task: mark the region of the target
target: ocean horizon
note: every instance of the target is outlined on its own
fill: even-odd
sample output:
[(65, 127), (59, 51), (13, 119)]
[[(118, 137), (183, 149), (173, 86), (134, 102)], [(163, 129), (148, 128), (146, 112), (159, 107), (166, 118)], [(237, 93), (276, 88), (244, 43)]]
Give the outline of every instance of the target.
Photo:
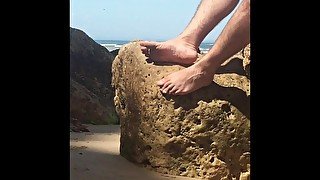
[[(121, 48), (121, 46), (130, 42), (132, 41), (126, 40), (93, 40), (97, 43), (106, 48), (110, 51), (116, 50)], [(202, 42), (200, 45), (199, 50), (200, 48), (201, 53), (208, 53), (208, 52), (213, 45), (213, 42)]]

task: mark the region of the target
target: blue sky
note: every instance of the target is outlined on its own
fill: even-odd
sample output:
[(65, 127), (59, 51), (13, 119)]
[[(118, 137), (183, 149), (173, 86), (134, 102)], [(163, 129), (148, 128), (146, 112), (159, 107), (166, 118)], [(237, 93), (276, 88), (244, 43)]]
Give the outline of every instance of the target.
[[(175, 37), (183, 31), (193, 16), (201, 0), (70, 0), (70, 26), (82, 30), (95, 40), (132, 40), (137, 39), (162, 41)], [(213, 29), (209, 35), (205, 38), (204, 42), (214, 42), (230, 18), (234, 11), (233, 11)]]

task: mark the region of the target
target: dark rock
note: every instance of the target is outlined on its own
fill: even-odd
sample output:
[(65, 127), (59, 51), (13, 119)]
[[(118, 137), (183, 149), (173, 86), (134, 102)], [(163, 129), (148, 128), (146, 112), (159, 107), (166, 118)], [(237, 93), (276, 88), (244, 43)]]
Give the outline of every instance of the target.
[(111, 54), (115, 57), (117, 56), (120, 49), (116, 49), (112, 51), (111, 50)]
[(81, 122), (99, 124), (114, 124), (118, 123), (118, 120), (113, 103), (114, 91), (111, 85), (111, 68), (114, 57), (107, 49), (97, 43), (82, 31), (74, 28), (70, 28), (70, 105), (71, 117), (79, 119)]

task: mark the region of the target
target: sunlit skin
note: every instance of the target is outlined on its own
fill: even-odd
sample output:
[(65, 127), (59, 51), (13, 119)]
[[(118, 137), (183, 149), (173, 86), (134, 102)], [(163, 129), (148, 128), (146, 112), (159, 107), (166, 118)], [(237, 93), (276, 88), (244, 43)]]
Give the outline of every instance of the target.
[(169, 41), (158, 43), (160, 42), (154, 42), (146, 41), (140, 42), (142, 52), (148, 57), (156, 61), (163, 62), (170, 62), (182, 64), (192, 64), (197, 58), (198, 57), (197, 52), (197, 47), (193, 44), (187, 42), (182, 39), (178, 38), (174, 38), (176, 39), (168, 40)]
[(201, 60), (194, 63), (197, 58), (197, 52), (196, 50), (205, 37), (218, 23), (234, 9), (238, 2), (237, 0), (232, 0), (228, 1), (222, 0), (202, 0), (193, 18), (187, 27), (177, 38), (163, 42), (154, 42), (144, 41), (140, 42), (142, 52), (151, 59), (155, 61), (162, 61), (190, 65), (189, 67), (173, 73), (158, 81), (157, 84), (160, 88), (161, 92), (174, 95), (184, 95), (192, 92), (210, 84), (216, 71), (224, 61), (246, 46), (250, 41), (250, 0), (243, 0), (210, 50)]

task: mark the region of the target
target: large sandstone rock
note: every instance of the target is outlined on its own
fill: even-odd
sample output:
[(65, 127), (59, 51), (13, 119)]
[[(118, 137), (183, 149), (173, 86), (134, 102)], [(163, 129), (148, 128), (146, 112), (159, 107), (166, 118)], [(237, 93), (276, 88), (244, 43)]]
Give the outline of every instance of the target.
[(114, 91), (111, 85), (111, 68), (114, 57), (108, 50), (97, 43), (82, 31), (74, 28), (70, 28), (70, 79), (71, 77), (70, 86), (70, 114), (71, 118), (75, 118), (84, 123), (105, 124), (114, 124), (118, 123), (118, 120), (113, 103)]
[[(114, 100), (121, 125), (120, 154), (131, 161), (163, 173), (193, 177), (200, 177), (210, 179), (250, 179), (250, 95), (249, 80), (246, 76), (233, 73), (232, 70), (242, 69), (243, 75), (244, 70), (241, 62), (239, 66), (229, 67), (227, 62), (215, 76), (211, 85), (200, 89), (188, 95), (180, 96), (163, 95), (156, 84), (158, 80), (185, 67), (177, 65), (147, 63), (146, 58), (141, 52), (138, 44), (134, 42), (123, 46), (113, 63), (112, 71), (113, 75), (112, 82), (115, 88), (115, 96)], [(231, 62), (236, 58), (243, 61), (243, 56), (239, 53), (227, 61)], [(224, 68), (228, 73), (223, 73)]]
[(244, 70), (246, 71), (246, 75), (247, 75), (249, 79), (250, 77), (250, 64), (251, 60), (250, 57), (251, 59), (250, 52), (250, 44), (242, 50), (242, 55), (244, 58), (243, 62)]

